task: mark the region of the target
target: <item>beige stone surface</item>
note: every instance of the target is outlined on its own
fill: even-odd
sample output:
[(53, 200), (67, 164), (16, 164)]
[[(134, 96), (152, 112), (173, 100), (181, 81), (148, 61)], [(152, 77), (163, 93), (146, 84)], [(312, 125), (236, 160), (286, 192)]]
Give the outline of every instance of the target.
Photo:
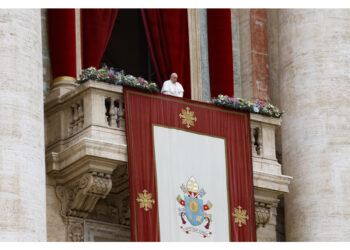
[(61, 209), (61, 204), (56, 195), (55, 187), (56, 187), (54, 179), (48, 176), (47, 177), (46, 194), (47, 206), (46, 204), (47, 213), (46, 211), (47, 217), (47, 241), (52, 242), (59, 242), (66, 241), (66, 227), (64, 223), (60, 213)]
[(52, 84), (52, 74), (50, 58), (49, 47), (48, 35), (47, 14), (47, 9), (41, 9), (41, 17), (42, 37), (42, 50), (43, 70), (43, 77), (44, 89), (44, 93), (48, 93)]
[(240, 35), (239, 33), (240, 45), (240, 65), (241, 71), (242, 97), (246, 99), (253, 99), (252, 71), (252, 65), (251, 46), (251, 42), (250, 19), (250, 9), (239, 9), (239, 29)]
[(193, 100), (202, 101), (202, 87), (201, 56), (200, 26), (201, 24), (200, 22), (199, 9), (187, 9), (188, 16), (188, 20), (189, 42), (190, 61), (191, 83), (191, 99)]
[(234, 82), (234, 96), (237, 97), (242, 97), (242, 91), (241, 74), (241, 70), (240, 49), (240, 34), (239, 13), (239, 9), (231, 9), (231, 26), (232, 44), (233, 60)]
[[(280, 102), (280, 81), (279, 74), (280, 76), (279, 59), (279, 34), (278, 30), (279, 26), (278, 9), (267, 9), (267, 28), (269, 59), (270, 86), (270, 93), (271, 103), (276, 106), (280, 108), (281, 107)], [(277, 127), (276, 132), (276, 149), (278, 156), (276, 157), (281, 157), (282, 153), (281, 138), (281, 129)]]
[(294, 177), (290, 187), (290, 193), (286, 195), (285, 206), (286, 218), (286, 236), (288, 241), (348, 241), (350, 234), (350, 199), (349, 195), (350, 185), (349, 159), (350, 155), (350, 90), (349, 86), (350, 78), (350, 11), (345, 9), (313, 9), (301, 10), (289, 9), (279, 11), (280, 80), (281, 106), (286, 111), (282, 128), (282, 135), (283, 165), (286, 174)]
[(0, 16), (0, 101), (0, 174), (1, 178), (0, 185), (0, 241), (46, 241), (46, 208), (45, 185), (44, 136), (43, 101), (42, 47), (41, 38), (41, 14), (39, 9), (18, 9), (14, 10), (0, 9)]
[(253, 170), (253, 180), (254, 192), (257, 241), (276, 241), (276, 219), (277, 213), (276, 209), (279, 202), (279, 197), (289, 192), (289, 185), (292, 179), (291, 177), (283, 174), (282, 172), (281, 165), (277, 162), (275, 140), (275, 131), (281, 126), (282, 120), (281, 118), (276, 118), (268, 117), (256, 114), (251, 114), (251, 121), (250, 125), (251, 129)]

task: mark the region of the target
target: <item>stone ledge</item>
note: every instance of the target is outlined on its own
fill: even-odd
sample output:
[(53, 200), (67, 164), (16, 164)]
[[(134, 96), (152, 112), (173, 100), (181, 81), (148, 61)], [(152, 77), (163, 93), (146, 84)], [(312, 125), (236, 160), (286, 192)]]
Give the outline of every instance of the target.
[[(102, 141), (84, 138), (72, 146), (59, 153), (53, 152), (46, 155), (46, 172), (50, 175), (57, 175), (57, 172), (67, 172), (74, 171), (72, 169), (78, 169), (89, 161), (102, 162), (100, 163), (106, 164), (108, 163), (117, 165), (122, 162), (124, 163), (128, 161), (127, 150), (127, 146), (124, 144), (119, 144), (109, 143)], [(70, 167), (67, 169), (65, 168)]]
[(260, 122), (260, 123), (264, 123), (277, 126), (281, 126), (282, 120), (281, 118), (270, 117), (258, 114), (251, 113), (250, 116), (251, 121)]
[(264, 172), (257, 171), (253, 171), (253, 183), (254, 189), (261, 189), (268, 190), (271, 192), (279, 194), (287, 193), (289, 192), (289, 188), (288, 187), (290, 183), (290, 182), (293, 178), (289, 176), (283, 175), (276, 175)]
[(74, 88), (68, 92), (62, 92), (65, 94), (61, 95), (54, 92), (53, 92), (47, 95), (45, 99), (46, 100), (45, 105), (45, 111), (51, 109), (56, 106), (65, 102), (72, 98), (74, 98), (78, 95), (89, 89), (96, 89), (104, 91), (117, 93), (122, 94), (123, 92), (123, 87), (119, 85), (115, 85), (108, 83), (90, 80), (82, 84), (74, 84), (75, 88)]

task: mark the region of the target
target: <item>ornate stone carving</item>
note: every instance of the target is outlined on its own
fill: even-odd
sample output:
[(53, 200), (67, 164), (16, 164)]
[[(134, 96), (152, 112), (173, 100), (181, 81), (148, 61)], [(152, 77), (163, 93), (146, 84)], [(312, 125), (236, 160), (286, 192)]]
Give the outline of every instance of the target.
[(128, 196), (122, 200), (122, 204), (121, 209), (120, 218), (119, 220), (120, 224), (128, 226), (130, 226), (130, 197)]
[(91, 171), (91, 172), (86, 173), (76, 180), (68, 183), (64, 185), (58, 185), (56, 188), (56, 193), (61, 202), (61, 215), (65, 217), (66, 216), (71, 216), (83, 218), (87, 217), (89, 212), (93, 210), (97, 202), (101, 198), (105, 198), (111, 189), (112, 185), (111, 176), (102, 172)]
[(73, 223), (68, 225), (68, 240), (74, 242), (80, 242), (84, 241), (84, 228), (82, 223)]
[(107, 222), (109, 223), (130, 226), (130, 202), (129, 185), (129, 181), (128, 170), (127, 165), (122, 165), (117, 167), (114, 171), (111, 177), (112, 181), (112, 188), (109, 194), (104, 200), (100, 199), (97, 203), (94, 210), (89, 214), (88, 218), (90, 219)]
[(270, 212), (271, 204), (266, 203), (262, 202), (257, 202), (256, 200), (255, 205), (255, 215), (256, 227), (259, 228), (260, 226), (265, 227), (265, 225), (269, 222), (270, 216)]

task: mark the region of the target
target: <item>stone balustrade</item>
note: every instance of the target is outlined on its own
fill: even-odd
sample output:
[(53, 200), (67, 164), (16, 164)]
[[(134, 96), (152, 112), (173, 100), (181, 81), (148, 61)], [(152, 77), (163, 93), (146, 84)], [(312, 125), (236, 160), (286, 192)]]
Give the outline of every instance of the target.
[(276, 241), (276, 219), (277, 213), (276, 209), (278, 205), (280, 196), (289, 192), (288, 186), (292, 178), (288, 176), (283, 175), (281, 165), (277, 160), (276, 155), (276, 151), (275, 132), (277, 128), (281, 126), (282, 118), (276, 118), (255, 114), (251, 114), (250, 119), (252, 155), (253, 169), (253, 182), (254, 188), (255, 210), (257, 234), (257, 241)]
[[(66, 226), (66, 241), (75, 239), (84, 240), (84, 220), (102, 223), (108, 228), (113, 228), (118, 224), (123, 227), (123, 240), (127, 240), (126, 228), (129, 226), (130, 216), (128, 212), (128, 202), (127, 151), (125, 127), (125, 116), (122, 87), (101, 82), (89, 81), (81, 85), (62, 81), (55, 84), (53, 89), (45, 99), (45, 132), (46, 154), (46, 169), (50, 185), (56, 190), (56, 194), (60, 202), (60, 211)], [(251, 114), (251, 129), (254, 187), (256, 214), (257, 235), (258, 241), (276, 241), (276, 210), (279, 196), (288, 192), (288, 185), (291, 178), (281, 174), (281, 166), (276, 159), (275, 144), (275, 129), (281, 125), (281, 119), (273, 118), (255, 114)], [(115, 218), (115, 224), (109, 224), (107, 215)], [(115, 210), (122, 211), (123, 217), (115, 215)], [(114, 200), (119, 200), (122, 205), (112, 205)], [(85, 241), (94, 237), (85, 235)], [(73, 229), (81, 234), (74, 236)], [(105, 240), (114, 240), (106, 236)], [(97, 222), (100, 217), (103, 222)]]

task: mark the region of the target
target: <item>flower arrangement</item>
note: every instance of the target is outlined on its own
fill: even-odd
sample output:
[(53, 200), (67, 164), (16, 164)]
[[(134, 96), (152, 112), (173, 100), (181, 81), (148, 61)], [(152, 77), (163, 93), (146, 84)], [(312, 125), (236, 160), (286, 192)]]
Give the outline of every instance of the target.
[(90, 67), (82, 71), (80, 78), (75, 82), (81, 84), (89, 80), (93, 80), (105, 82), (117, 85), (125, 86), (142, 90), (150, 92), (156, 92), (156, 93), (160, 92), (157, 84), (153, 82), (149, 83), (144, 79), (140, 77), (135, 77), (131, 75), (125, 75), (123, 71), (117, 71), (112, 68), (110, 69), (100, 68), (102, 69), (97, 69), (94, 67)]
[(212, 103), (216, 105), (225, 107), (233, 109), (241, 110), (264, 115), (278, 118), (282, 116), (283, 112), (273, 105), (269, 103), (258, 100), (253, 103), (253, 102), (240, 98), (234, 97), (230, 97), (226, 95), (220, 95), (216, 98), (212, 98)]

